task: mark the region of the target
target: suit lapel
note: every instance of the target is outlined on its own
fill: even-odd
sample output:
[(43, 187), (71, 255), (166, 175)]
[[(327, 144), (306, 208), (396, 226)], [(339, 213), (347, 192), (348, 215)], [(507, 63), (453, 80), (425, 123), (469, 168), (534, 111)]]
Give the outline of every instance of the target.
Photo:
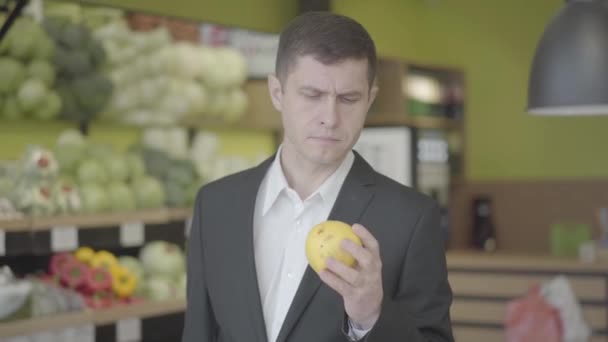
[(242, 187), (236, 197), (235, 208), (243, 208), (244, 215), (236, 215), (235, 220), (235, 228), (236, 226), (239, 234), (245, 234), (245, 239), (234, 239), (241, 244), (233, 247), (232, 253), (240, 253), (237, 260), (242, 260), (247, 261), (241, 265), (242, 269), (235, 269), (234, 272), (243, 272), (244, 279), (246, 283), (242, 285), (242, 294), (249, 310), (250, 318), (255, 331), (255, 336), (252, 336), (252, 341), (263, 342), (267, 342), (267, 334), (265, 326), (255, 263), (254, 242), (254, 229), (253, 224), (257, 193), (260, 185), (273, 159), (273, 156), (256, 168), (247, 176)]
[[(351, 169), (345, 180), (340, 192), (333, 207), (328, 219), (333, 220), (339, 220), (351, 224), (357, 223), (366, 208), (373, 197), (374, 171), (363, 159), (359, 154), (355, 152), (355, 160)], [(318, 276), (309, 266), (306, 270), (298, 289), (287, 314), (277, 338), (277, 342), (285, 342), (289, 334), (312, 299), (322, 282)]]

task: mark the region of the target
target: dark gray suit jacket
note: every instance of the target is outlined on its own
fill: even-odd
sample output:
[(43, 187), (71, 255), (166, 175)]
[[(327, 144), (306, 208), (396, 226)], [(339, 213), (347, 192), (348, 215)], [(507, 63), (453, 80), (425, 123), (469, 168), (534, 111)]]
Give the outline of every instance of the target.
[[(444, 239), (439, 227), (439, 213), (434, 201), (376, 172), (356, 153), (355, 161), (343, 185), (330, 215), (330, 219), (341, 220), (350, 224), (359, 223), (369, 229), (379, 242), (381, 252), (384, 298), (381, 315), (373, 329), (366, 335), (365, 340), (371, 342), (408, 341), (453, 341), (449, 312), (452, 296), (447, 277), (444, 249)], [(267, 342), (254, 260), (253, 223), (255, 203), (258, 190), (273, 157), (256, 167), (205, 185), (198, 194), (187, 249), (188, 276), (187, 307), (182, 342)], [(345, 314), (342, 297), (323, 283), (312, 269), (308, 266), (279, 334), (277, 342), (344, 342), (349, 340), (344, 333)]]

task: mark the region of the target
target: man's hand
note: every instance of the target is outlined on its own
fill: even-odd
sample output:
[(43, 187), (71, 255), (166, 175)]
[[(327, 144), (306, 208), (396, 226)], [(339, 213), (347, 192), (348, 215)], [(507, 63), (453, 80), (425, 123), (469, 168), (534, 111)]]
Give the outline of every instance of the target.
[(382, 277), (381, 269), (382, 265), (380, 257), (378, 242), (366, 228), (359, 224), (353, 224), (353, 232), (361, 239), (363, 247), (349, 240), (343, 240), (341, 244), (342, 249), (351, 254), (357, 261), (356, 266), (352, 268), (332, 258), (326, 260), (327, 268), (320, 272), (320, 277), (323, 282), (336, 291), (343, 297), (346, 312), (351, 321), (365, 330), (371, 329), (379, 318), (383, 296)]

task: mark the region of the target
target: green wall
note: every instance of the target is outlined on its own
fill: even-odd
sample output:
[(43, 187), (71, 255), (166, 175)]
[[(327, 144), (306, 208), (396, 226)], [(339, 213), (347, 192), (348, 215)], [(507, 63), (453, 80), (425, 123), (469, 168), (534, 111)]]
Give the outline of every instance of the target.
[(360, 0), (333, 0), (334, 11), (354, 17), (367, 27), (376, 42), (380, 54), (395, 56), (417, 62), (458, 66), (465, 70), (467, 79), (467, 110), (466, 129), (467, 178), (475, 181), (561, 179), (608, 177), (608, 117), (570, 117), (564, 118), (531, 116), (525, 113), (529, 67), (533, 56), (535, 46), (546, 24), (563, 3), (563, 0), (520, 0), (498, 1), (475, 0), (377, 0), (373, 2)]

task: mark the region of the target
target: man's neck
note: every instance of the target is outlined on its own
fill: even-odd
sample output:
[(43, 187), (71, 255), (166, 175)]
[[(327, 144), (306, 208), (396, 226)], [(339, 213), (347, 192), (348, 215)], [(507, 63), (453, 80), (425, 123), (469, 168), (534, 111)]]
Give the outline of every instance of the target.
[(342, 160), (334, 164), (322, 165), (315, 165), (302, 158), (298, 158), (296, 151), (286, 146), (281, 149), (281, 166), (289, 186), (296, 191), (301, 199), (304, 200), (309, 197), (312, 193), (322, 185), (324, 181), (336, 171), (342, 162)]

